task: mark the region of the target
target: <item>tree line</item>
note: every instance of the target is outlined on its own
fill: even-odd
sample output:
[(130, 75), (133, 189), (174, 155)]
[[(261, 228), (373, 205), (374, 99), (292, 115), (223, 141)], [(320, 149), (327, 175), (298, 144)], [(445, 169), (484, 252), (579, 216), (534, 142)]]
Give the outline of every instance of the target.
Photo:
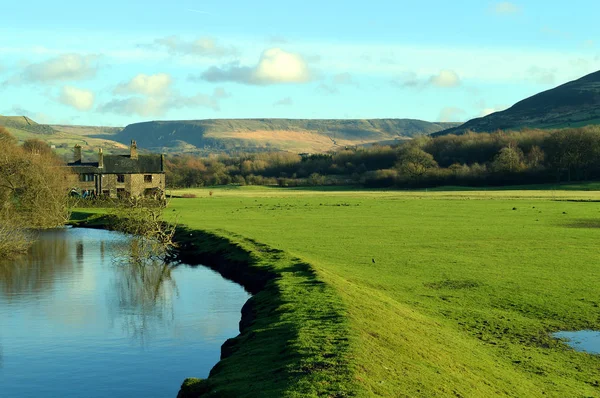
[(558, 130), (545, 130), (529, 129), (517, 132), (472, 133), (434, 137), (422, 136), (399, 145), (376, 145), (368, 147), (346, 148), (323, 154), (297, 154), (278, 152), (198, 157), (187, 155), (167, 157), (167, 184), (173, 188), (235, 184), (246, 185), (312, 186), (319, 185), (359, 185), (369, 187), (427, 187), (443, 185), (464, 185), (473, 186), (540, 183), (547, 182), (582, 181), (600, 177), (600, 125)]

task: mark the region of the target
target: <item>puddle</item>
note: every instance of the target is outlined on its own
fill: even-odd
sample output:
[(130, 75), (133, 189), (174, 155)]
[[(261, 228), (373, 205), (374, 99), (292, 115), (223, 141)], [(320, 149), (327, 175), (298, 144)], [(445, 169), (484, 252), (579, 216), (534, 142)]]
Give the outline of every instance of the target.
[(581, 331), (569, 332), (558, 332), (553, 334), (553, 337), (560, 339), (564, 339), (567, 344), (576, 350), (593, 354), (600, 354), (600, 331), (586, 330)]

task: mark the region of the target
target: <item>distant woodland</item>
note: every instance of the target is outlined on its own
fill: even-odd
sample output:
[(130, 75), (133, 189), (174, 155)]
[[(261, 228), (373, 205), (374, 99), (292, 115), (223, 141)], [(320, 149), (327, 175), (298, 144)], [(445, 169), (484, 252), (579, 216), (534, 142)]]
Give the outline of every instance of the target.
[(326, 185), (357, 185), (374, 188), (379, 187), (414, 188), (447, 185), (483, 186), (578, 181), (600, 178), (600, 126), (556, 130), (524, 130), (519, 132), (469, 133), (461, 135), (448, 135), (436, 137), (423, 136), (399, 145), (377, 145), (369, 147), (352, 147), (324, 154), (298, 154), (279, 152), (227, 155), (215, 155), (207, 157), (181, 156), (170, 156), (167, 162), (167, 184), (174, 188), (235, 184), (243, 185), (315, 186)]

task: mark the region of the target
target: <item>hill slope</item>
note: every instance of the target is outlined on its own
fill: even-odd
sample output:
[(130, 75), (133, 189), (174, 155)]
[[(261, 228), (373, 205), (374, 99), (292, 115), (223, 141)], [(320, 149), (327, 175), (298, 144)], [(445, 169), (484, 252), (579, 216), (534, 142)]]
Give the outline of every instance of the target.
[(127, 143), (134, 138), (140, 147), (163, 151), (254, 149), (267, 148), (300, 152), (321, 152), (340, 146), (357, 145), (382, 141), (407, 139), (420, 134), (429, 134), (457, 125), (449, 123), (432, 123), (419, 120), (405, 119), (339, 120), (275, 119), (222, 119), (218, 120), (175, 121), (156, 121), (132, 124), (110, 138), (123, 143)]
[(600, 71), (598, 71), (550, 90), (535, 95), (519, 102), (505, 111), (494, 113), (485, 117), (471, 120), (460, 126), (432, 134), (436, 136), (450, 134), (463, 134), (469, 130), (476, 132), (492, 132), (496, 130), (520, 129), (525, 127), (538, 128), (554, 128), (575, 127), (592, 124), (600, 124)]
[[(82, 145), (84, 158), (95, 157), (98, 148), (102, 147), (107, 154), (120, 153), (129, 147), (110, 139), (110, 135), (119, 132), (121, 128), (79, 126), (69, 126), (49, 125), (39, 124), (25, 116), (0, 116), (0, 126), (4, 126), (14, 136), (21, 142), (30, 139), (39, 139), (55, 147), (55, 152), (66, 159), (71, 160), (73, 153), (73, 147), (77, 144)], [(93, 134), (102, 134), (95, 136)]]
[(55, 130), (51, 127), (47, 125), (39, 124), (29, 118), (25, 116), (0, 116), (0, 126), (4, 126), (10, 128), (36, 134), (42, 134), (46, 135), (55, 133)]

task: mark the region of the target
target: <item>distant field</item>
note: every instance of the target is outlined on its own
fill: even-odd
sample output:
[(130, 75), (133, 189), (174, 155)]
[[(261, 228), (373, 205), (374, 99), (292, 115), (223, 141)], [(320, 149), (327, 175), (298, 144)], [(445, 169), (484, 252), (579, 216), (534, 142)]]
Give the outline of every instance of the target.
[[(235, 131), (206, 134), (206, 138), (232, 139), (243, 140), (247, 142), (252, 142), (256, 146), (264, 146), (268, 144), (275, 148), (297, 152), (317, 153), (329, 150), (334, 150), (339, 147), (352, 146), (357, 145), (357, 141), (345, 139), (338, 139), (333, 136), (329, 136), (313, 132), (281, 130), (271, 131)], [(379, 140), (371, 140), (367, 139), (360, 142), (361, 144), (377, 142)], [(390, 144), (395, 141), (391, 140)]]
[[(598, 285), (598, 242), (600, 238), (600, 204), (588, 201), (600, 199), (599, 184), (582, 185), (530, 187), (518, 190), (503, 190), (388, 191), (329, 189), (312, 190), (251, 187), (198, 189), (172, 192), (176, 194), (196, 194), (197, 198), (172, 200), (169, 215), (194, 228), (211, 231), (234, 239), (249, 238), (307, 261), (342, 300), (350, 327), (350, 354), (345, 354), (358, 396), (414, 397), (454, 396), (471, 397), (511, 396), (516, 397), (600, 397), (600, 357), (576, 352), (548, 335), (557, 330), (600, 329)], [(259, 366), (262, 357), (258, 353), (252, 362)]]

